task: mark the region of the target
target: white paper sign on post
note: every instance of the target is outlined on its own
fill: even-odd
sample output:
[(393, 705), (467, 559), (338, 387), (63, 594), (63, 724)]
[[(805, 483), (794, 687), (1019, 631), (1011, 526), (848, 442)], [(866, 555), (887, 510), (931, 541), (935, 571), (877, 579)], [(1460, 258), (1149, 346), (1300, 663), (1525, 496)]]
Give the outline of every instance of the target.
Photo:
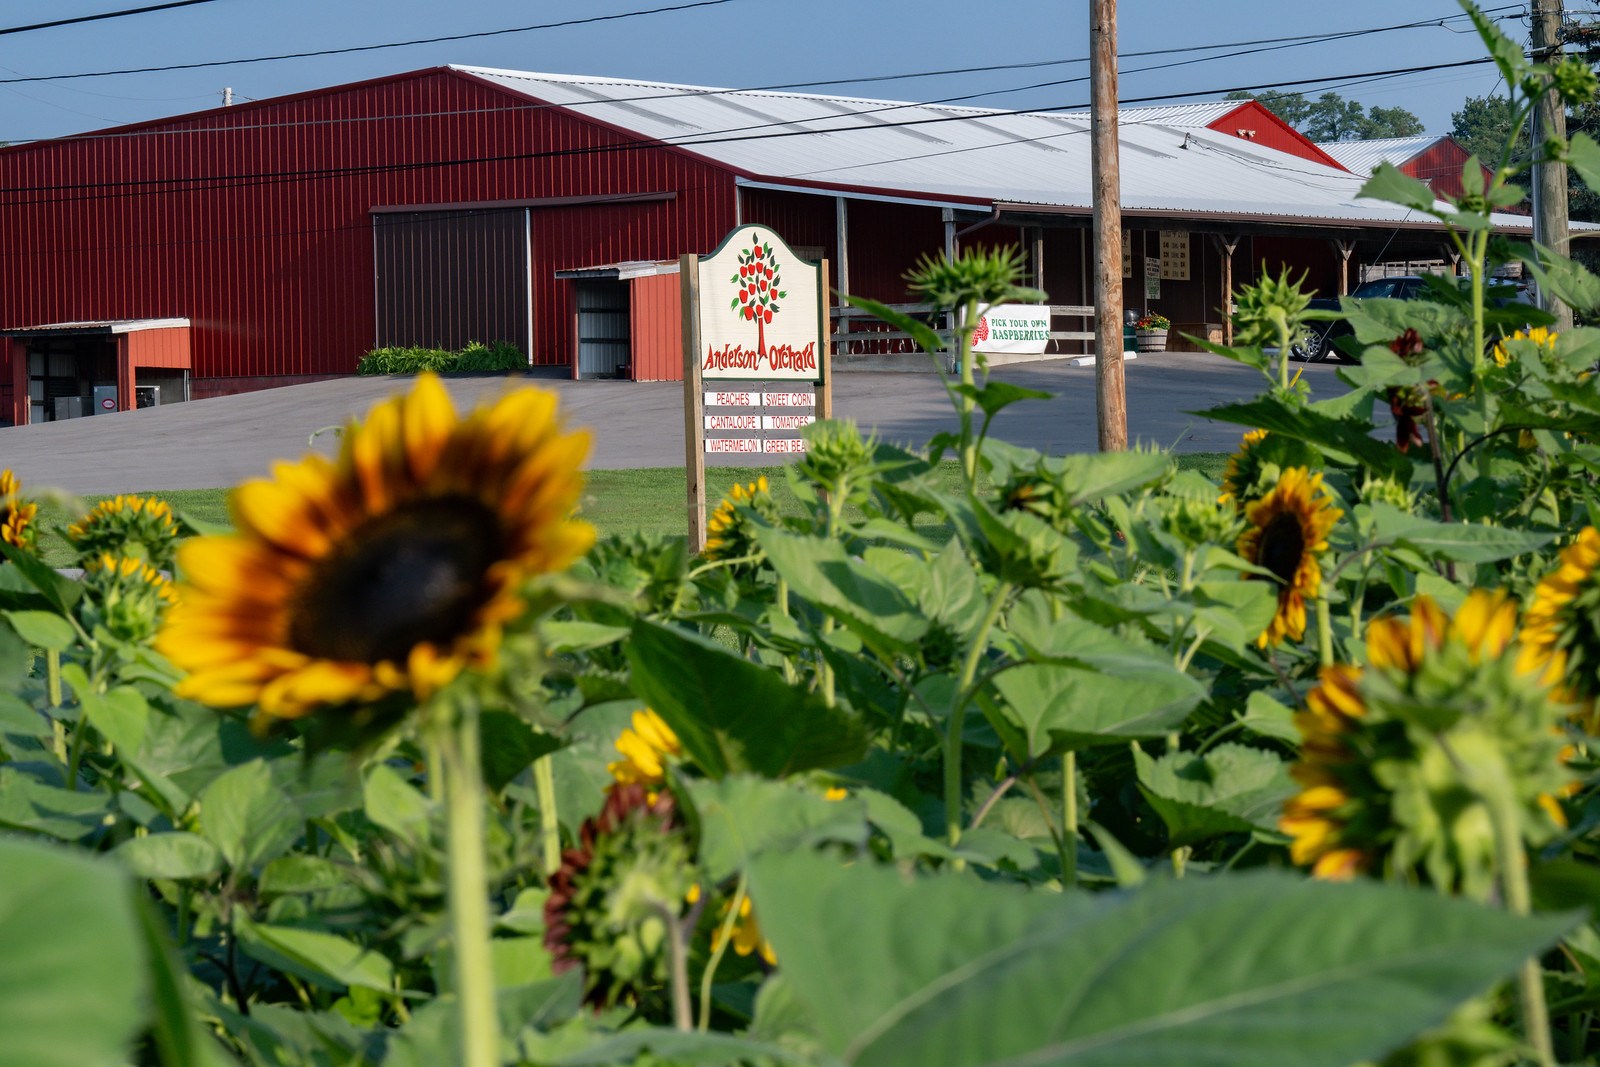
[(782, 379), (820, 381), (822, 344), (818, 310), (821, 291), (821, 266), (801, 260), (777, 234), (763, 226), (749, 225), (736, 228), (716, 251), (699, 261), (701, 374), (706, 379)]
[(990, 353), (1044, 354), (1050, 339), (1050, 311), (1047, 305), (1004, 304), (980, 307), (980, 318), (973, 337), (973, 351)]

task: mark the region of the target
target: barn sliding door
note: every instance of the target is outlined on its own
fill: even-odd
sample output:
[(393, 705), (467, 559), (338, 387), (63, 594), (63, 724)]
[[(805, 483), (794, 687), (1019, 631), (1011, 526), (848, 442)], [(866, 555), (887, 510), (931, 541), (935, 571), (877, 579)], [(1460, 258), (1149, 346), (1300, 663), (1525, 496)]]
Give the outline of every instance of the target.
[(526, 209), (489, 210), (377, 211), (373, 212), (376, 298), (376, 345), (463, 348), (469, 341), (513, 343), (527, 356), (531, 355), (531, 292)]

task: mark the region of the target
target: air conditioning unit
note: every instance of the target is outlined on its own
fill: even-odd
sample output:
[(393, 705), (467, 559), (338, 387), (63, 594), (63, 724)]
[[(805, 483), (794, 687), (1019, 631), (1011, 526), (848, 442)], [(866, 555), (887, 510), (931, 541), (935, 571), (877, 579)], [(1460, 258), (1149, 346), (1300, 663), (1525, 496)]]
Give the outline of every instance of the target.
[(74, 418), (83, 417), (83, 401), (81, 397), (75, 396), (69, 397), (59, 397), (55, 399), (54, 416), (56, 421)]
[(136, 402), (136, 408), (140, 409), (159, 406), (161, 402), (160, 387), (153, 385), (135, 386)]

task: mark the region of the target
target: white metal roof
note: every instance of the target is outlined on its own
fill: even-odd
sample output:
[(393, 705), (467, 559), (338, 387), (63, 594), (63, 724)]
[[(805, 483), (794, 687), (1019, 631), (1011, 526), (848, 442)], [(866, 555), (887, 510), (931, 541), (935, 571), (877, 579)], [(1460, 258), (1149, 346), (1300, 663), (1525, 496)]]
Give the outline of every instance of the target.
[[(820, 183), (871, 193), (931, 201), (1027, 205), (1088, 212), (1091, 207), (1089, 122), (1086, 114), (1019, 113), (942, 104), (922, 104), (825, 95), (712, 89), (705, 87), (467, 67), (453, 67), (515, 92), (698, 154), (765, 184)], [(1194, 218), (1206, 216), (1378, 225), (1426, 221), (1404, 208), (1358, 197), (1362, 177), (1203, 127), (1198, 119), (1217, 104), (1130, 110), (1120, 123), (1122, 207), (1125, 211), (1171, 212)], [(1509, 229), (1530, 229), (1528, 217), (1496, 216), (1496, 222)]]
[(173, 318), (75, 321), (10, 328), (0, 332), (9, 333), (38, 332), (51, 332), (62, 333), (71, 332), (115, 334), (137, 332), (151, 329), (188, 328), (192, 321), (187, 317)]
[(1357, 175), (1369, 175), (1384, 161), (1398, 167), (1444, 138), (1440, 136), (1424, 135), (1413, 137), (1317, 142), (1318, 147)]

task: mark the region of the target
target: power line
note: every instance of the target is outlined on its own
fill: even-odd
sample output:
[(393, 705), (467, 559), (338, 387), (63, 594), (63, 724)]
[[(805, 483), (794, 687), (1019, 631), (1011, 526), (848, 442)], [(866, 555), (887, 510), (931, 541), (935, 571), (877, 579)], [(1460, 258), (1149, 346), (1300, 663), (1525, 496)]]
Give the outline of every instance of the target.
[(168, 2), (140, 7), (17, 26), (0, 28), (0, 35), (7, 35), (63, 26), (113, 19), (214, 2), (216, 0), (172, 0)]
[[(548, 23), (369, 45), (352, 46), (242, 59), (207, 61), (179, 64), (89, 72), (0, 79), (0, 84), (65, 80), (131, 74), (165, 72), (355, 53), (425, 44), (449, 42), (605, 22), (647, 15), (715, 6), (735, 2), (735, 0), (695, 0), (691, 2), (640, 10), (577, 18)], [(170, 6), (209, 2), (213, 0), (180, 0)]]
[[(365, 116), (214, 127), (129, 131), (116, 130), (51, 138), (11, 138), (11, 144), (31, 143), (38, 140), (71, 141), (137, 136), (171, 136), (225, 133), (242, 130), (304, 127), (504, 112), (533, 111), (557, 108), (580, 109), (587, 106), (766, 92), (835, 85), (876, 83), (919, 78), (1058, 66), (1086, 62), (1084, 56), (1065, 59), (1036, 61), (803, 82), (782, 83), (733, 89), (699, 89), (557, 104), (533, 104), (396, 115)], [(1464, 13), (1440, 18), (1355, 30), (1246, 41), (1196, 45), (1123, 53), (1121, 58), (1158, 56), (1241, 47), (1248, 50), (1126, 70), (1122, 74), (1133, 74), (1275, 50), (1394, 31), (1435, 26), (1467, 17)], [(1084, 82), (1087, 78), (1083, 76), (955, 96), (917, 103), (884, 101), (885, 107), (819, 116), (806, 121), (843, 118), (917, 106), (930, 106)], [(0, 85), (60, 78), (99, 76), (92, 74), (0, 79)], [(1521, 3), (1485, 9), (1485, 13), (1526, 10)], [(717, 131), (726, 134), (764, 128), (774, 124), (766, 123)], [(199, 66), (254, 62), (283, 57), (264, 57), (251, 60), (219, 61)], [(491, 33), (521, 32), (542, 27), (526, 27), (514, 30), (487, 31)], [(145, 68), (134, 71), (101, 73), (134, 73), (175, 68)], [(397, 44), (365, 46), (358, 50), (401, 46)], [(710, 3), (726, 3), (732, 0), (706, 0)], [(677, 9), (661, 8), (637, 14)], [(626, 15), (611, 15), (602, 18), (620, 18)]]

